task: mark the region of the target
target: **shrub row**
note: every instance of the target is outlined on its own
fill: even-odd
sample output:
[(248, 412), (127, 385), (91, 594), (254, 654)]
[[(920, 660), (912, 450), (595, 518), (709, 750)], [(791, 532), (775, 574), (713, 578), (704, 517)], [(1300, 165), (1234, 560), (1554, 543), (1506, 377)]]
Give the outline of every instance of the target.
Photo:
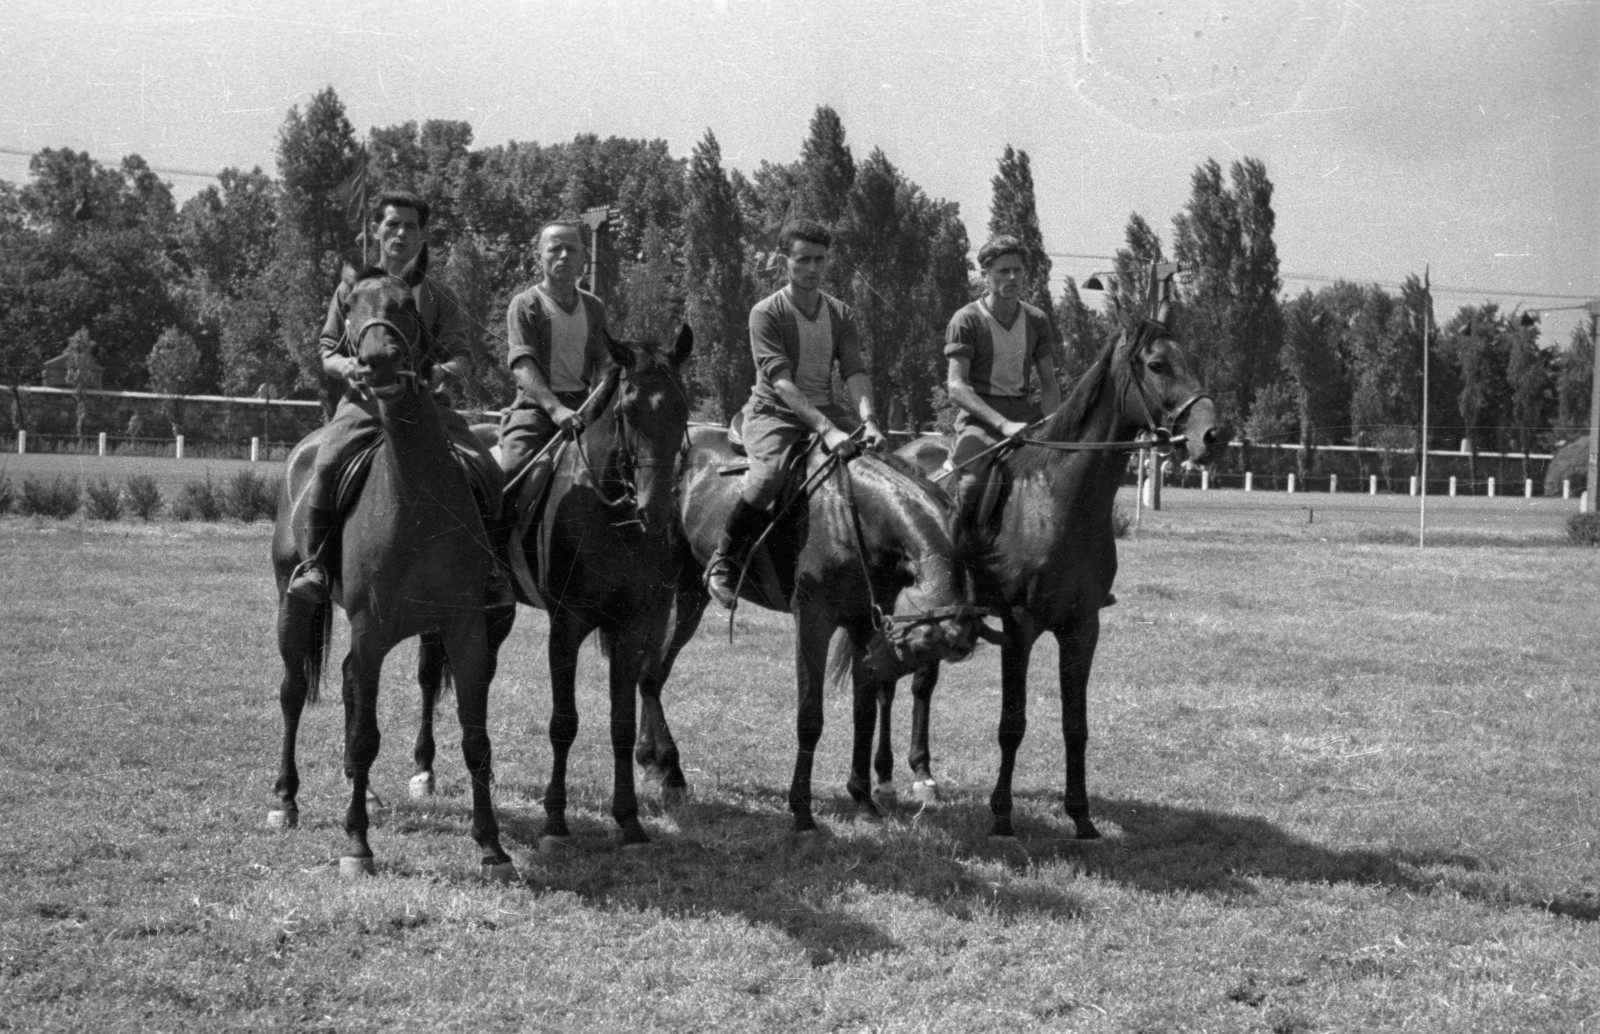
[(81, 489), (77, 479), (58, 476), (51, 478), (25, 478), (15, 489), (7, 476), (0, 472), (0, 514), (14, 511), (20, 515), (66, 519), (81, 511), (87, 519), (111, 521), (129, 517), (149, 521), (165, 513), (177, 520), (217, 521), (226, 518), (247, 522), (276, 518), (278, 478), (266, 479), (249, 470), (241, 470), (219, 486), (210, 476), (186, 482), (168, 505), (155, 479), (148, 475), (131, 475), (119, 486), (104, 478), (93, 480)]

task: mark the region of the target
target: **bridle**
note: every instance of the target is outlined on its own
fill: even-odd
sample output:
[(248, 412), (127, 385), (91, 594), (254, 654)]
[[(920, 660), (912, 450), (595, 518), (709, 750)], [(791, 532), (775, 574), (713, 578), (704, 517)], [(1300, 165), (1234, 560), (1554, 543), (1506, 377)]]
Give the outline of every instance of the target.
[[(395, 375), (397, 384), (392, 388), (375, 388), (364, 384), (360, 386), (361, 390), (380, 399), (391, 398), (408, 391), (416, 391), (420, 376), (416, 368), (416, 358), (423, 332), (420, 315), (416, 319), (415, 336), (409, 335), (390, 319), (382, 315), (370, 317), (352, 332), (350, 322), (346, 319), (343, 341), (352, 357), (359, 360), (361, 343), (368, 331), (376, 327), (388, 328), (402, 344), (402, 365)], [(391, 275), (386, 275), (383, 280), (394, 280), (404, 285), (404, 281)], [(407, 285), (406, 296), (409, 304), (412, 296)]]
[[(1169, 411), (1164, 421), (1158, 421), (1154, 415), (1161, 408), (1153, 404), (1141, 371), (1135, 365), (1136, 357), (1145, 345), (1129, 347), (1126, 361), (1130, 368), (1129, 376), (1121, 382), (1119, 404), (1126, 413), (1126, 395), (1130, 388), (1137, 391), (1148, 438), (1131, 441), (1089, 442), (1061, 442), (1019, 436), (1004, 439), (932, 476), (932, 480), (939, 481), (952, 476), (960, 469), (995, 454), (1003, 456), (1020, 447), (1027, 446), (1062, 452), (1132, 452), (1151, 449), (1164, 456), (1170, 453), (1173, 446), (1184, 442), (1186, 437), (1176, 434), (1176, 429), (1200, 400), (1214, 400), (1214, 396), (1204, 389), (1198, 389)], [(1028, 426), (1030, 430), (1042, 424), (1042, 420)], [(1162, 339), (1156, 336), (1144, 344), (1149, 344)]]
[[(579, 458), (594, 490), (603, 504), (609, 507), (630, 507), (637, 516), (640, 506), (640, 496), (637, 482), (640, 471), (669, 466), (676, 472), (688, 447), (687, 422), (683, 432), (683, 444), (673, 458), (647, 461), (638, 458), (637, 435), (628, 416), (628, 409), (616, 398), (616, 392), (622, 390), (621, 380), (624, 375), (620, 371), (613, 393), (599, 409), (603, 413), (607, 407), (613, 411), (615, 426), (615, 461), (609, 468), (598, 468), (592, 463), (581, 432), (574, 438)], [(676, 378), (669, 376), (668, 381), (679, 394), (688, 410), (688, 400)], [(619, 486), (615, 497), (608, 496), (605, 485), (615, 483)], [(614, 472), (614, 477), (601, 476), (608, 470)], [(647, 359), (655, 365), (654, 357)]]

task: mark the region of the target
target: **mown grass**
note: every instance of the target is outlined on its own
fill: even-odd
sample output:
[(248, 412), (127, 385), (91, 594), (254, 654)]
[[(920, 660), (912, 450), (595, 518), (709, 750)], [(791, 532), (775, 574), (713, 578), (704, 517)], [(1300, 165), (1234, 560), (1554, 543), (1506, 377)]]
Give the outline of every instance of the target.
[[(934, 702), (933, 745), (947, 801), (876, 826), (856, 821), (844, 795), (849, 701), (833, 696), (817, 768), (825, 838), (793, 844), (783, 801), (793, 754), (792, 652), (785, 618), (743, 609), (733, 646), (714, 612), (683, 656), (667, 697), (695, 795), (671, 813), (647, 796), (650, 852), (613, 849), (602, 661), (585, 651), (573, 779), (575, 848), (554, 857), (534, 852), (549, 761), (543, 615), (522, 611), (491, 699), (499, 807), (525, 886), (479, 884), (453, 719), (442, 722), (439, 799), (405, 800), (416, 699), (406, 646), (385, 667), (377, 879), (350, 884), (336, 874), (343, 806), (338, 695), (309, 714), (302, 733), (303, 829), (283, 836), (262, 828), (277, 758), (277, 667), (265, 526), (0, 520), (1, 742), (0, 1027), (33, 1030), (645, 1030), (1568, 1031), (1600, 1028), (1600, 853), (1597, 849), (1596, 552), (1527, 540), (1426, 550), (1238, 528), (1238, 514), (1180, 516), (1176, 507), (1121, 546), (1122, 568), (1091, 687), (1090, 794), (1107, 841), (1080, 845), (1059, 811), (1061, 752), (1052, 645), (1034, 654), (1029, 734), (1018, 764), (1020, 843), (1006, 847), (985, 839), (999, 680), (995, 650), (947, 671)], [(895, 746), (904, 755), (906, 701)]]

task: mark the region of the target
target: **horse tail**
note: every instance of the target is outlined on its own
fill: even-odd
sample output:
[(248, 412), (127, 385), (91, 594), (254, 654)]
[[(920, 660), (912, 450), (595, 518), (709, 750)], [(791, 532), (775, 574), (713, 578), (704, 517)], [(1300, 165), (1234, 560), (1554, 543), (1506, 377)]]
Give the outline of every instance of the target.
[(333, 605), (330, 599), (324, 598), (317, 606), (308, 623), (309, 632), (303, 662), (303, 672), (307, 687), (306, 701), (313, 704), (319, 701), (321, 685), (324, 676), (327, 648), (332, 639)]
[(850, 689), (854, 648), (848, 632), (842, 628), (837, 628), (830, 640), (826, 666), (825, 686), (830, 694), (842, 692)]

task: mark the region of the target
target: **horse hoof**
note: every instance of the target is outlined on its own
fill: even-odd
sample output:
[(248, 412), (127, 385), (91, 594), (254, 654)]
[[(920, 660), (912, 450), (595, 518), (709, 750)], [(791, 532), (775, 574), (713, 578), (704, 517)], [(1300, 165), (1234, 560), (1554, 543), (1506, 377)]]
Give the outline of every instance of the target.
[(937, 782), (933, 778), (913, 781), (912, 792), (914, 798), (921, 803), (927, 804), (936, 803), (940, 800), (940, 794)]
[(496, 883), (515, 883), (520, 881), (520, 876), (514, 863), (509, 861), (494, 863), (485, 861), (481, 866), (480, 875), (483, 880)]
[(570, 849), (570, 836), (542, 835), (538, 841), (538, 850), (541, 854), (550, 855), (562, 853)]
[(886, 807), (895, 807), (898, 803), (898, 790), (892, 779), (878, 783), (872, 790), (872, 798)]
[(376, 875), (373, 857), (344, 856), (339, 859), (339, 868), (341, 877), (348, 878), (355, 878), (366, 877)]
[(433, 796), (435, 792), (435, 781), (432, 772), (419, 772), (411, 777), (408, 786), (409, 795), (411, 799), (416, 800), (427, 798)]
[(663, 807), (669, 809), (682, 807), (688, 804), (691, 796), (689, 788), (685, 786), (670, 786), (664, 785), (661, 790), (661, 802)]
[(266, 823), (268, 829), (279, 831), (286, 831), (298, 828), (299, 817), (297, 809), (275, 809), (268, 812)]
[(882, 811), (875, 802), (868, 801), (859, 803), (857, 809), (857, 816), (860, 821), (874, 825), (880, 825), (886, 820)]

